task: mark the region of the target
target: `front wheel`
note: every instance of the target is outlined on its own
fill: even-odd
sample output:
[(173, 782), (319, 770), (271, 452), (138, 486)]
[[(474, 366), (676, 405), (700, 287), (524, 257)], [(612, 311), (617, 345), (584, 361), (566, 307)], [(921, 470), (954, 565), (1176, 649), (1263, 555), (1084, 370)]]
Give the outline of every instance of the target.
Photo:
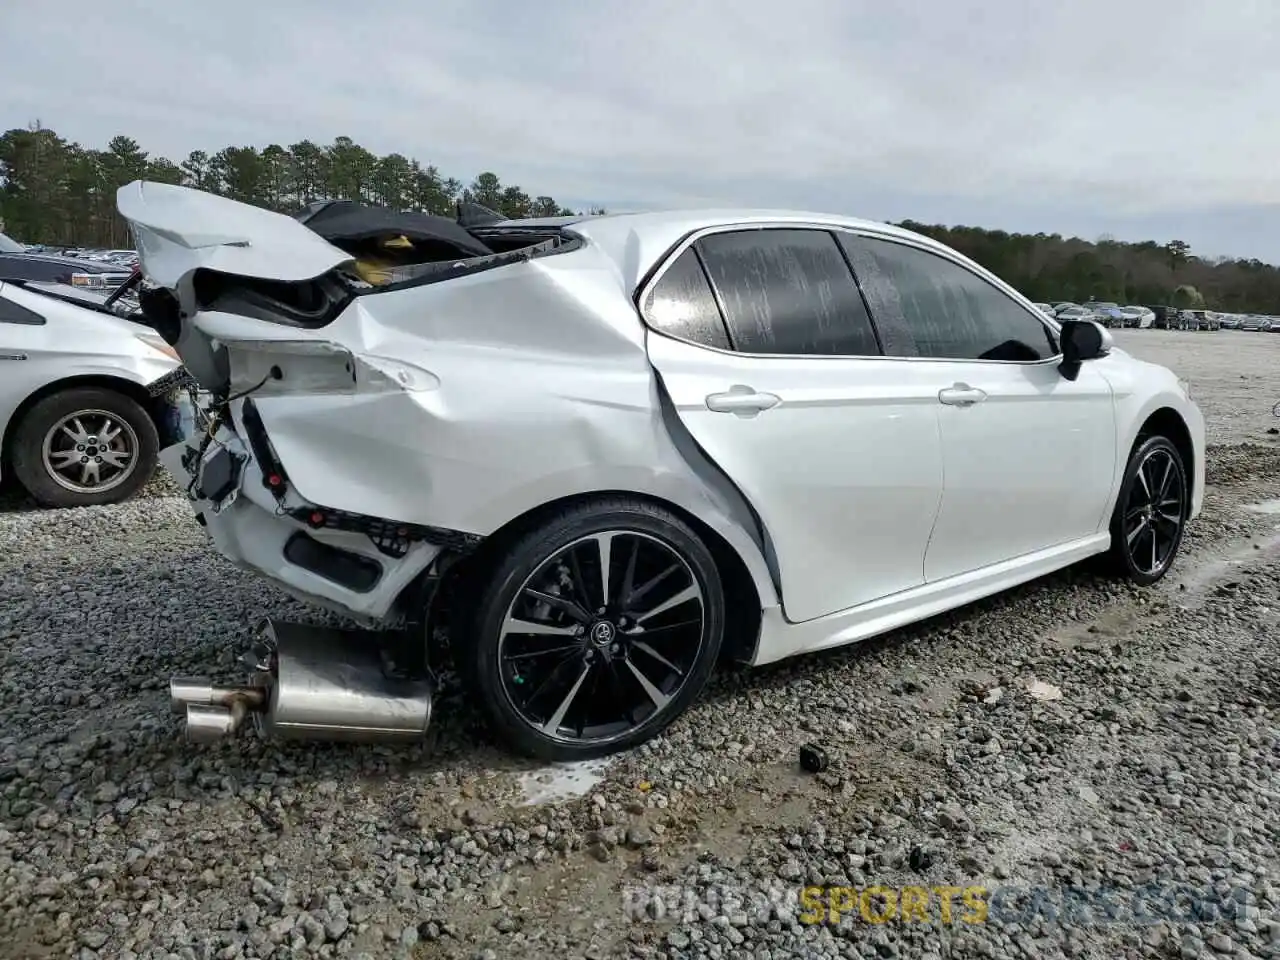
[(1167, 573), (1179, 550), (1190, 503), (1186, 467), (1178, 450), (1168, 438), (1157, 435), (1141, 439), (1132, 454), (1125, 472), (1111, 524), (1111, 560), (1120, 573), (1140, 585), (1149, 585), (1158, 581)]
[(73, 387), (41, 399), (25, 413), (15, 429), (12, 451), (13, 469), (19, 481), (37, 502), (46, 507), (72, 507), (118, 503), (130, 498), (149, 482), (155, 472), (159, 445), (157, 429), (146, 410), (133, 399), (114, 390), (101, 387)]
[(711, 552), (686, 522), (659, 506), (626, 498), (608, 498), (569, 508), (544, 521), (509, 546), (490, 565), (467, 637), (454, 649), (460, 670), (498, 737), (519, 752), (550, 761), (581, 760), (617, 752), (650, 739), (678, 717), (701, 692), (716, 661), (724, 631), (725, 607), (722, 585)]

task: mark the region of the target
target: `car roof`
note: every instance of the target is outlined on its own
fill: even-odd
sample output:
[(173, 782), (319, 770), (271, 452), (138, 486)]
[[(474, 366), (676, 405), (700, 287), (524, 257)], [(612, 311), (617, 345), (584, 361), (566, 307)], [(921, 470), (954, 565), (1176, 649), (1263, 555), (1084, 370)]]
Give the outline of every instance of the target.
[(674, 246), (690, 234), (709, 228), (741, 226), (748, 229), (761, 226), (794, 224), (802, 226), (843, 227), (892, 239), (902, 239), (955, 256), (960, 256), (956, 251), (923, 235), (885, 223), (833, 214), (798, 210), (738, 208), (711, 208), (594, 215), (506, 221), (483, 225), (487, 228), (553, 226), (571, 229), (602, 249), (617, 264), (630, 288), (636, 288)]

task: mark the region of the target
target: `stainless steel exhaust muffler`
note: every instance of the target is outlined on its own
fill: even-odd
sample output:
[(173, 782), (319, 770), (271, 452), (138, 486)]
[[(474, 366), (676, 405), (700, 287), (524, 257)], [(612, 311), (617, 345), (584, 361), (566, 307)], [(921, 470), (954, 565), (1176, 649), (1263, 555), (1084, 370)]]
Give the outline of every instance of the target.
[(431, 720), (434, 686), (429, 678), (404, 676), (391, 669), (383, 653), (382, 636), (376, 632), (344, 630), (267, 620), (259, 647), (247, 661), (257, 665), (249, 687), (219, 687), (203, 679), (175, 678), (170, 683), (171, 704), (176, 713), (185, 713), (187, 736), (192, 742), (212, 742), (235, 733), (250, 714), (260, 734), (288, 739), (319, 739), (368, 742), (411, 741), (422, 737)]

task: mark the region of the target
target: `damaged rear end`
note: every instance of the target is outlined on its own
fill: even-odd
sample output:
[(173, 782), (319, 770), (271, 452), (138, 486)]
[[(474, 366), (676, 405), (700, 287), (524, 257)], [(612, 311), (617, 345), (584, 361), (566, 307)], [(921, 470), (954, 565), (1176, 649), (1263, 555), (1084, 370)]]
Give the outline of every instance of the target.
[[(251, 655), (255, 680), (251, 687), (219, 687), (200, 679), (174, 681), (173, 703), (187, 714), (189, 735), (202, 740), (231, 733), (251, 714), (265, 731), (395, 740), (423, 727), (430, 715), (431, 680), (422, 633), (434, 588), (447, 565), (469, 553), (515, 506), (509, 490), (522, 481), (503, 465), (521, 454), (510, 425), (548, 412), (518, 409), (521, 392), (485, 373), (498, 351), (532, 377), (546, 352), (510, 329), (513, 301), (536, 313), (565, 294), (535, 263), (580, 243), (558, 226), (514, 228), (500, 221), (469, 229), (441, 218), (322, 203), (292, 218), (193, 190), (137, 181), (119, 190), (117, 206), (132, 228), (147, 284), (139, 299), (146, 321), (179, 353), (185, 367), (211, 397), (206, 430), (161, 452), (161, 460), (182, 485), (218, 550), (235, 564), (267, 577), (294, 595), (354, 618), (371, 630), (363, 634), (276, 623), (264, 630), (265, 646)], [(628, 357), (638, 391), (649, 382), (642, 352), (615, 335), (584, 329), (575, 346)], [(475, 282), (504, 267), (500, 281)], [(588, 460), (592, 451), (581, 448), (569, 459)]]

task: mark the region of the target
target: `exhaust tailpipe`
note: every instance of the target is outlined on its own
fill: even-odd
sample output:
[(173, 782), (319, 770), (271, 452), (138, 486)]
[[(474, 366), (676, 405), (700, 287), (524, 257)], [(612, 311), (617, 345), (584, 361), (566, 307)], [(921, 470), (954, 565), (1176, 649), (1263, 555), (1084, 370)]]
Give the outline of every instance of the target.
[(259, 686), (239, 687), (219, 687), (201, 679), (175, 678), (170, 681), (171, 707), (175, 713), (185, 714), (187, 735), (192, 742), (211, 742), (235, 733), (248, 714), (264, 708), (266, 691)]
[(426, 677), (408, 677), (395, 670), (384, 654), (382, 635), (372, 631), (345, 630), (268, 620), (264, 627), (260, 643), (245, 661), (256, 665), (249, 687), (220, 687), (202, 679), (176, 678), (170, 681), (171, 704), (176, 713), (185, 713), (188, 739), (194, 742), (212, 742), (234, 734), (250, 715), (260, 735), (292, 739), (315, 739), (364, 742), (406, 742), (420, 739), (431, 721), (434, 683)]
[(210, 706), (192, 703), (186, 706), (186, 731), (189, 741), (199, 743), (210, 743), (231, 735), (237, 730), (244, 717), (244, 711), (240, 710), (238, 714), (232, 710), (218, 706)]

